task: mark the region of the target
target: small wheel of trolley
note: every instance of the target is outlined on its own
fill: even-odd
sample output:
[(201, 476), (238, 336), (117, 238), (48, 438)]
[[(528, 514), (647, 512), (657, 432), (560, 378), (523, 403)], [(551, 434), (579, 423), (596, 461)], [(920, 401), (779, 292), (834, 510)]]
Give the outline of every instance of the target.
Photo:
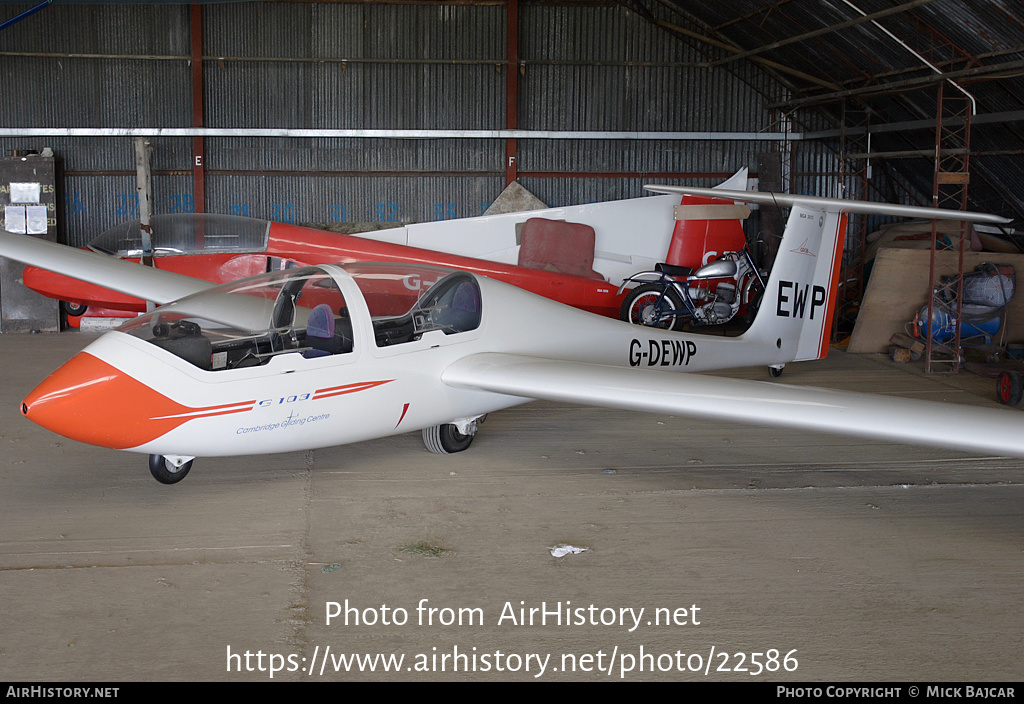
[(1013, 371), (1004, 371), (1000, 373), (997, 382), (997, 400), (1002, 404), (1016, 406), (1020, 403), (1024, 394), (1024, 377), (1021, 373)]

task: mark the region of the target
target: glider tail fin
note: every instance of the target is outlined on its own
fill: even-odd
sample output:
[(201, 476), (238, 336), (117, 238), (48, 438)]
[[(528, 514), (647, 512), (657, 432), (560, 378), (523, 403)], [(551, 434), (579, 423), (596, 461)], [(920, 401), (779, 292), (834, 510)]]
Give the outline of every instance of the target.
[(827, 356), (839, 280), (848, 216), (844, 213), (799, 205), (792, 208), (756, 318), (744, 338), (774, 348), (779, 356), (779, 363), (823, 358)]

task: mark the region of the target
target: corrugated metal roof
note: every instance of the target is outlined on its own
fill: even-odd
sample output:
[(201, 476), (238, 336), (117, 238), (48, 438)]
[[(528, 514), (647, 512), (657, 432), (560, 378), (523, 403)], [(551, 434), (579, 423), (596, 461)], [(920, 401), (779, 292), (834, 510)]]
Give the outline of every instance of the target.
[[(783, 110), (795, 110), (795, 119), (804, 124), (821, 115), (837, 126), (842, 123), (844, 107), (848, 113), (867, 112), (871, 126), (936, 118), (938, 81), (929, 63), (943, 73), (964, 73), (955, 82), (976, 99), (977, 115), (1003, 115), (999, 121), (974, 124), (971, 133), (971, 206), (1024, 219), (1024, 73), (1024, 3), (1007, 0), (917, 0), (736, 0), (726, 3), (665, 0), (679, 11), (672, 19), (704, 35), (747, 51), (780, 44), (739, 61), (766, 59), (834, 85), (832, 90), (798, 76), (761, 65), (789, 88), (789, 95), (768, 105)], [(935, 148), (935, 128), (926, 126), (874, 134), (871, 151), (890, 152)], [(891, 160), (894, 168), (921, 193), (931, 196), (933, 159), (919, 158)], [(718, 62), (733, 56), (735, 52), (702, 43), (711, 63), (723, 68), (735, 64)], [(885, 17), (801, 38), (807, 34), (897, 8)], [(946, 81), (945, 96), (958, 95), (959, 89)], [(843, 100), (838, 94), (841, 90), (856, 91)], [(701, 44), (698, 40), (683, 38), (684, 42)], [(916, 78), (919, 85), (905, 84)]]

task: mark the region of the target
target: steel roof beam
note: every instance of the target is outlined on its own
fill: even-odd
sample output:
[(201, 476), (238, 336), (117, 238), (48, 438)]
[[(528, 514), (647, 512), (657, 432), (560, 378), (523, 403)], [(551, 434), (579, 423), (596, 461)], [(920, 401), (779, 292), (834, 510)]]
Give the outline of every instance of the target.
[(914, 0), (910, 2), (891, 8), (855, 18), (847, 21), (808, 32), (782, 40), (712, 62), (711, 66), (716, 66), (742, 59), (752, 57), (758, 54), (829, 33), (841, 30), (891, 15), (907, 11), (935, 1), (936, 0)]
[(1018, 75), (1024, 68), (1024, 60), (1021, 60), (930, 75), (918, 78), (852, 89), (848, 89), (820, 95), (793, 99), (770, 104), (765, 107), (770, 109), (777, 108), (786, 109), (837, 101), (849, 97), (861, 97), (874, 94), (904, 92), (927, 87), (935, 83), (952, 79), (983, 77), (993, 78), (1002, 77), (989, 75), (1004, 72), (1008, 75)]
[[(836, 88), (837, 84), (828, 81), (764, 58), (754, 56), (750, 60), (777, 71), (797, 77), (820, 86)], [(668, 30), (709, 44), (731, 52), (739, 53), (740, 50), (728, 44), (663, 20), (657, 20), (656, 24)]]
[(596, 140), (749, 141), (797, 141), (804, 138), (800, 132), (713, 132), (578, 131), (501, 129), (494, 130), (396, 129), (257, 128), (173, 127), (0, 127), (0, 137), (48, 136), (53, 137), (199, 137), (211, 138), (234, 137), (271, 138), (348, 138), (371, 139), (539, 139), (566, 140)]

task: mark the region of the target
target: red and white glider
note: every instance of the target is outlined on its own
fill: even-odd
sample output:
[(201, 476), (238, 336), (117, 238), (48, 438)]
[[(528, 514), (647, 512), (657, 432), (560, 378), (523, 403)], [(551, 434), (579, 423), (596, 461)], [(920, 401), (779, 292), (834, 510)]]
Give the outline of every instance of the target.
[[(150, 243), (153, 267), (219, 284), (274, 270), (304, 265), (369, 261), (423, 263), (482, 274), (577, 308), (614, 318), (619, 317), (623, 294), (619, 287), (625, 277), (662, 263), (696, 269), (722, 253), (739, 251), (746, 244), (740, 218), (709, 218), (692, 209), (680, 213), (675, 206), (709, 203), (711, 199), (692, 196), (662, 195), (653, 197), (416, 224), (351, 235), (245, 217), (215, 214), (165, 214), (152, 217)], [(102, 284), (78, 280), (42, 266), (27, 266), (22, 277), (27, 288), (63, 302), (73, 326), (87, 309), (92, 317), (131, 317), (148, 309), (144, 298), (112, 290)], [(139, 220), (118, 225), (92, 240), (89, 250), (139, 262), (146, 247)], [(745, 168), (716, 188), (744, 189), (748, 180)]]

